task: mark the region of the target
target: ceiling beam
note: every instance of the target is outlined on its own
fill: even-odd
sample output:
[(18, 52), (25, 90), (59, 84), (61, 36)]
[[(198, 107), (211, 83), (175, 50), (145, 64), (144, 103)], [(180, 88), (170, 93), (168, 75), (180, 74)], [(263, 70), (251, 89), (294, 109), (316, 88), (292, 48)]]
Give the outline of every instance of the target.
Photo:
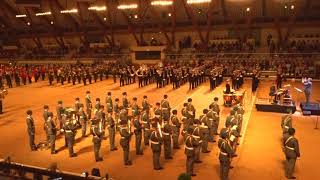
[[(60, 14), (68, 18), (74, 25), (76, 29), (79, 29), (80, 26), (78, 22), (75, 17), (70, 14)], [(59, 13), (58, 11), (59, 14), (61, 10), (62, 10), (64, 9), (62, 5), (57, 1), (59, 0), (49, 0), (49, 4), (50, 3), (54, 3), (58, 8)], [(53, 8), (53, 4), (52, 5)]]
[(214, 7), (214, 0), (211, 0), (210, 5), (209, 3), (209, 8), (207, 14), (207, 20), (206, 24), (207, 22), (206, 31), (206, 36), (205, 41), (206, 39), (206, 45), (208, 45), (210, 37), (211, 28), (212, 24), (212, 14)]
[(196, 30), (198, 34), (202, 44), (205, 44), (205, 40), (202, 34), (198, 23), (192, 9), (191, 8), (186, 2), (186, 0), (181, 0), (181, 1), (183, 5), (187, 15), (189, 19), (191, 19), (194, 29)]

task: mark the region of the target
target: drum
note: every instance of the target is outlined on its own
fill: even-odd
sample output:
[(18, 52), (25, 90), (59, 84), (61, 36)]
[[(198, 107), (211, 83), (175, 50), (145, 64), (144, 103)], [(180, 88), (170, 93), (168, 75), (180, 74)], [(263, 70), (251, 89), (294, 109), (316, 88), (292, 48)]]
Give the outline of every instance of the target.
[(232, 94), (224, 94), (223, 97), (224, 101), (224, 105), (227, 106), (231, 107), (232, 106), (232, 102), (233, 96)]
[(242, 104), (243, 104), (243, 100), (244, 96), (243, 94), (234, 94), (234, 98), (236, 104), (238, 102)]

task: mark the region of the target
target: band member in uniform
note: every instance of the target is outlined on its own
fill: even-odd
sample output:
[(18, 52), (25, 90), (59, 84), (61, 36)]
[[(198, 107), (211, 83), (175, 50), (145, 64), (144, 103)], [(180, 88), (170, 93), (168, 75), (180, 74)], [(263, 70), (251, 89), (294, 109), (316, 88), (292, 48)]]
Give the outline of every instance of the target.
[(111, 96), (111, 92), (108, 92), (107, 94), (106, 101), (106, 105), (107, 113), (109, 113), (113, 111), (113, 105)]
[(134, 129), (136, 150), (136, 154), (139, 155), (143, 155), (143, 151), (141, 147), (142, 135), (142, 125), (139, 120), (139, 116), (137, 115), (133, 115), (134, 117), (133, 123)]
[(116, 128), (116, 124), (112, 116), (112, 112), (109, 112), (107, 115), (107, 124), (109, 125), (107, 125), (109, 133), (110, 150), (110, 151), (114, 151), (118, 149), (117, 148), (115, 145), (115, 138)]
[(143, 96), (142, 105), (142, 110), (144, 111), (148, 110), (149, 111), (151, 107), (151, 105), (149, 104), (147, 96)]
[(312, 79), (310, 78), (306, 79), (305, 77), (303, 80), (304, 87), (304, 91), (306, 99), (306, 105), (308, 106), (310, 103), (310, 99), (312, 87)]
[(46, 126), (47, 132), (49, 136), (49, 140), (51, 152), (51, 154), (55, 154), (57, 153), (55, 149), (56, 133), (56, 128), (55, 124), (53, 120), (53, 114), (54, 113), (50, 112), (49, 111), (48, 116), (46, 123)]
[(64, 110), (63, 106), (63, 102), (62, 101), (58, 101), (58, 104), (56, 109), (57, 113), (57, 118), (59, 121), (59, 128), (62, 129), (63, 129), (62, 115)]
[(155, 106), (154, 111), (155, 118), (157, 118), (158, 119), (160, 124), (162, 124), (162, 120), (161, 113), (160, 104), (158, 101), (156, 104), (156, 108)]
[(202, 114), (199, 119), (201, 121), (199, 122), (203, 124), (201, 125), (202, 135), (202, 148), (201, 146), (202, 153), (209, 153), (210, 151), (208, 149), (209, 133), (209, 128), (210, 122), (208, 117), (207, 116), (208, 110), (206, 109), (204, 109)]
[(127, 109), (128, 107), (129, 109), (129, 104), (130, 104), (127, 98), (127, 93), (125, 92), (122, 93), (123, 97), (122, 100), (123, 104), (123, 108)]
[(122, 147), (123, 151), (123, 155), (124, 165), (132, 165), (132, 161), (129, 160), (129, 159), (130, 141), (132, 135), (133, 135), (132, 131), (131, 133), (128, 126), (127, 128), (127, 124), (129, 124), (125, 121), (120, 120), (120, 136), (121, 134), (120, 144)]
[(185, 147), (185, 154), (187, 158), (186, 161), (186, 173), (191, 176), (196, 176), (196, 175), (193, 171), (194, 167), (195, 155), (195, 147), (198, 146), (197, 142), (193, 136), (192, 137), (193, 130), (190, 126), (187, 130), (186, 134)]
[(72, 119), (70, 112), (67, 112), (67, 118), (64, 125), (66, 139), (69, 153), (70, 158), (71, 157), (75, 157), (77, 156), (76, 153), (74, 153), (73, 147), (75, 142), (76, 128), (76, 127)]
[(93, 137), (92, 141), (94, 146), (94, 153), (96, 162), (101, 161), (104, 159), (99, 155), (100, 153), (101, 144), (103, 137), (103, 132), (101, 128), (99, 128), (99, 121), (95, 118), (91, 120), (91, 133)]
[(202, 145), (202, 138), (203, 140), (202, 134), (200, 130), (200, 121), (197, 119), (195, 119), (193, 124), (194, 126), (193, 132), (192, 135), (195, 140), (197, 145), (194, 146), (195, 159), (194, 160), (195, 163), (202, 163), (202, 161), (200, 159), (200, 152)]
[(119, 104), (119, 100), (117, 97), (115, 100), (113, 111), (114, 109), (115, 119), (116, 128), (118, 128), (119, 118), (120, 109)]
[(32, 115), (32, 111), (30, 110), (27, 111), (27, 116), (26, 120), (27, 124), (27, 130), (29, 137), (29, 142), (31, 150), (32, 151), (36, 151), (37, 149), (37, 148), (34, 141), (35, 137), (35, 130), (34, 121)]
[(169, 97), (166, 95), (164, 95), (164, 99), (161, 102), (161, 108), (162, 120), (165, 121), (169, 121), (170, 117), (170, 112), (171, 110), (169, 102), (167, 99)]
[(86, 104), (86, 110), (87, 116), (89, 120), (91, 119), (92, 105), (91, 96), (90, 95), (90, 91), (86, 91), (86, 96), (85, 100)]
[(288, 179), (295, 179), (297, 178), (293, 176), (296, 160), (299, 156), (300, 158), (300, 153), (298, 140), (294, 137), (295, 133), (295, 129), (293, 128), (289, 128), (288, 133), (288, 134), (284, 136), (283, 141), (283, 145), (286, 158), (285, 170), (285, 174)]
[(176, 149), (180, 149), (178, 139), (179, 141), (179, 137), (181, 124), (177, 116), (177, 110), (173, 110), (172, 113), (173, 115), (171, 117), (172, 130), (172, 134), (173, 148)]
[(147, 147), (149, 145), (150, 133), (151, 133), (150, 128), (151, 130), (150, 121), (150, 114), (148, 109), (144, 110), (142, 112), (141, 118), (143, 125), (144, 142), (144, 143)]
[(162, 133), (163, 136), (164, 150), (165, 159), (172, 159), (171, 153), (172, 149), (171, 134), (172, 136), (172, 129), (171, 125), (170, 125), (168, 120), (164, 120), (163, 132)]
[(228, 178), (229, 171), (231, 166), (230, 167), (231, 161), (231, 157), (233, 157), (234, 153), (234, 151), (227, 139), (228, 137), (228, 135), (226, 131), (221, 131), (220, 133), (220, 137), (221, 137), (218, 142), (218, 146), (220, 150), (219, 156), (220, 164), (220, 179), (223, 180), (227, 180)]
[(97, 113), (100, 109), (101, 103), (100, 102), (100, 98), (96, 98), (96, 102), (94, 111), (94, 115), (98, 114)]
[(159, 123), (154, 122), (153, 124), (152, 122), (152, 128), (150, 137), (151, 147), (153, 154), (153, 166), (155, 170), (159, 170), (163, 169), (160, 164), (161, 146), (163, 140), (162, 139), (162, 133), (160, 128)]
[(137, 98), (135, 97), (133, 97), (133, 101), (131, 105), (132, 111), (132, 116), (136, 117), (137, 116), (141, 114), (139, 112), (140, 108), (137, 103)]
[(84, 111), (84, 106), (81, 102), (79, 105), (79, 109), (78, 113), (79, 119), (81, 125), (82, 131), (82, 137), (86, 137), (87, 126), (88, 122), (88, 118), (85, 112)]

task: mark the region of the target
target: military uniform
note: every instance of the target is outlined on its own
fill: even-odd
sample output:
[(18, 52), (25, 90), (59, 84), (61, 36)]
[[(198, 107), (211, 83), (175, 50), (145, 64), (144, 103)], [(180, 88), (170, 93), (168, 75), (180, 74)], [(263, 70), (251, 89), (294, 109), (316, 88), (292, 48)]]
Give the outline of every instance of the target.
[(93, 137), (92, 140), (94, 146), (94, 150), (95, 160), (97, 161), (101, 161), (103, 160), (101, 156), (100, 158), (100, 152), (101, 144), (103, 136), (103, 132), (101, 128), (100, 127), (99, 129), (98, 122), (97, 120), (94, 124), (94, 120), (91, 127), (91, 133)]
[(93, 118), (91, 117), (92, 107), (92, 103), (91, 98), (89, 93), (88, 92), (85, 99), (86, 105), (86, 111), (88, 119), (89, 119)]
[(141, 147), (142, 135), (142, 126), (137, 116), (136, 116), (133, 121), (134, 131), (135, 137), (136, 153), (138, 155), (143, 155), (143, 152)]
[(60, 129), (64, 129), (63, 128), (62, 116), (64, 109), (62, 105), (62, 102), (57, 104), (59, 105), (56, 107), (57, 118), (59, 121), (59, 125)]
[(27, 130), (29, 137), (29, 141), (30, 147), (32, 151), (36, 150), (36, 146), (34, 141), (35, 137), (35, 130), (34, 121), (31, 115), (28, 115), (26, 119), (27, 125)]
[(76, 126), (71, 121), (71, 119), (67, 119), (64, 126), (65, 131), (65, 135), (67, 143), (68, 151), (69, 151), (69, 155), (70, 157), (74, 157), (77, 155), (74, 152), (73, 148), (75, 141), (76, 130)]
[(116, 129), (115, 122), (113, 118), (111, 113), (109, 113), (107, 117), (107, 121), (109, 134), (110, 150), (112, 151), (117, 150), (116, 146), (115, 145), (115, 137)]
[(50, 141), (50, 137), (48, 133), (48, 128), (47, 130), (46, 122), (49, 116), (49, 112), (48, 109), (45, 109), (43, 114), (44, 122), (44, 129), (46, 133), (46, 139), (48, 143)]
[(171, 139), (172, 131), (171, 124), (170, 126), (169, 121), (164, 121), (164, 125), (162, 134), (163, 134), (164, 151), (165, 159), (172, 159), (171, 153), (172, 149), (172, 144)]
[(149, 112), (150, 108), (150, 105), (148, 101), (146, 100), (148, 99), (143, 99), (142, 104), (142, 110), (144, 111), (148, 110)]
[(210, 123), (208, 119), (206, 114), (202, 114), (204, 115), (201, 115), (199, 119), (202, 125), (201, 126), (202, 142), (201, 146), (201, 150), (203, 153), (207, 153), (211, 151), (208, 150), (209, 132), (209, 127)]
[(286, 177), (290, 179), (293, 178), (293, 174), (296, 161), (297, 158), (300, 157), (300, 153), (298, 140), (293, 136), (288, 135), (290, 134), (285, 134), (283, 140), (284, 152), (286, 157), (285, 172)]
[(55, 149), (56, 133), (56, 127), (53, 121), (52, 116), (49, 116), (46, 122), (46, 126), (47, 132), (49, 136), (49, 140), (51, 152), (51, 154), (55, 154), (56, 153)]
[(150, 138), (152, 153), (153, 151), (153, 166), (155, 170), (159, 170), (163, 169), (160, 164), (160, 158), (161, 150), (162, 138), (160, 132), (156, 131), (158, 130), (153, 129), (151, 132)]
[(132, 116), (134, 117), (139, 115), (139, 109), (140, 109), (137, 103), (135, 102), (137, 101), (134, 101), (131, 106), (132, 110)]
[(82, 137), (85, 137), (86, 135), (87, 128), (88, 118), (83, 109), (83, 104), (81, 104), (80, 107), (78, 114), (79, 116), (79, 120), (81, 124), (82, 133)]
[[(228, 178), (229, 171), (231, 162), (231, 157), (233, 156), (234, 152), (234, 151), (229, 143), (225, 138), (226, 138), (226, 136), (223, 138), (219, 139), (218, 144), (218, 146), (220, 150), (219, 156), (220, 164), (220, 179), (223, 180), (227, 180)], [(222, 132), (219, 134), (223, 134)]]
[(208, 124), (207, 122), (209, 132), (209, 136), (208, 138), (210, 142), (215, 142), (214, 137), (215, 134), (218, 134), (217, 131), (219, 123), (219, 118), (217, 114), (213, 110), (209, 110), (209, 112), (207, 114), (208, 122), (207, 120)]
[(122, 146), (123, 152), (123, 156), (124, 164), (127, 165), (132, 165), (132, 163), (129, 159), (130, 140), (130, 139), (132, 135), (133, 134), (129, 132), (127, 127), (124, 127), (127, 125), (122, 125), (122, 127), (120, 127), (120, 136), (121, 134), (120, 145)]
[(202, 145), (202, 140), (203, 138), (198, 123), (196, 123), (194, 128), (193, 131), (192, 136), (195, 140), (196, 141), (196, 145), (194, 147), (195, 158), (194, 159), (196, 163), (201, 163), (200, 158), (200, 152)]
[(107, 113), (109, 113), (113, 112), (113, 104), (111, 96), (107, 96), (106, 99), (106, 107)]
[(144, 140), (144, 144), (147, 145), (149, 145), (150, 131), (150, 126), (149, 111), (143, 111), (142, 114), (141, 118), (143, 125)]
[(170, 120), (170, 105), (167, 99), (163, 99), (161, 102), (161, 111), (162, 119), (163, 121), (167, 121)]
[(198, 146), (197, 142), (194, 137), (190, 134), (189, 133), (186, 137), (185, 144), (185, 155), (187, 156), (186, 163), (186, 173), (191, 176), (195, 176), (195, 174), (193, 173), (195, 158), (195, 147)]
[(180, 123), (178, 118), (177, 115), (172, 115), (174, 116), (171, 116), (172, 129), (172, 133), (173, 147), (175, 149), (179, 149), (179, 138), (181, 123)]

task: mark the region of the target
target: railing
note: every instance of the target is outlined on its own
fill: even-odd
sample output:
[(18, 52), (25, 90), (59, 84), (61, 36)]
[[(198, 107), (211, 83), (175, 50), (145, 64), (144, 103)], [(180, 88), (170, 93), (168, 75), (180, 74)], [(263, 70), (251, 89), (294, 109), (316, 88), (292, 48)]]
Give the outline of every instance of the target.
[(42, 179), (48, 177), (58, 179), (62, 179), (83, 180), (100, 180), (104, 178), (93, 176), (87, 175), (87, 178), (83, 175), (64, 171), (54, 170), (23, 164), (11, 162), (8, 160), (0, 159), (0, 178), (3, 177), (7, 177), (15, 179), (37, 179), (35, 180)]

